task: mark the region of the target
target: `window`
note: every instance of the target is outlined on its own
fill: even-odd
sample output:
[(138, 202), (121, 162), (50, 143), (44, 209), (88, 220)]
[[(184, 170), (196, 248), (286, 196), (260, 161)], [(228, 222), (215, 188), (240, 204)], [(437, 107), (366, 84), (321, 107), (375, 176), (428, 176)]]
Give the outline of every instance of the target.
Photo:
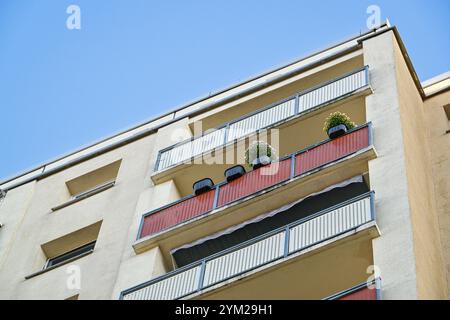
[(109, 181), (96, 186), (90, 189), (75, 195), (73, 195), (73, 199), (81, 199), (89, 196), (99, 192), (107, 189), (115, 184), (115, 183), (114, 179), (113, 181)]
[(42, 244), (41, 247), (43, 253), (42, 262), (43, 268), (40, 270), (25, 277), (26, 280), (34, 277), (77, 259), (81, 258), (93, 252), (95, 246), (97, 241), (100, 229), (102, 224), (102, 219), (92, 224), (55, 239)]
[(448, 104), (443, 107), (447, 117), (448, 125), (447, 133), (449, 133), (450, 131), (450, 104)]
[(71, 197), (63, 203), (51, 208), (52, 211), (56, 211), (84, 199), (106, 190), (114, 186), (116, 181), (119, 169), (121, 164), (121, 160), (117, 160), (117, 161), (77, 177), (66, 182), (67, 188)]
[(68, 252), (53, 258), (48, 259), (46, 264), (43, 269), (46, 269), (53, 266), (61, 264), (65, 262), (70, 261), (78, 257), (84, 256), (84, 255), (93, 251), (95, 246), (96, 241), (94, 241), (87, 244)]
[(66, 185), (72, 198), (77, 199), (86, 197), (99, 190), (113, 184), (117, 177), (119, 169), (121, 164), (121, 159), (114, 162), (78, 177), (75, 178), (66, 182)]

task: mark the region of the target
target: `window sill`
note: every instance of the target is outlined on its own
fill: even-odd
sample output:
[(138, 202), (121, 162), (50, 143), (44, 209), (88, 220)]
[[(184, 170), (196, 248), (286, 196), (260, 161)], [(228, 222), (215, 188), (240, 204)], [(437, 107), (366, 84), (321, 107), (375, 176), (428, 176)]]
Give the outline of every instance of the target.
[(65, 261), (51, 266), (47, 268), (34, 273), (27, 276), (25, 276), (25, 280), (35, 277), (39, 275), (47, 272), (64, 265), (69, 263), (86, 256), (92, 253), (94, 251), (92, 250), (91, 250), (72, 258)]
[(52, 212), (59, 210), (66, 207), (97, 194), (110, 188), (114, 186), (116, 181), (112, 181), (83, 195), (79, 197), (70, 200), (62, 204), (52, 208), (51, 209)]

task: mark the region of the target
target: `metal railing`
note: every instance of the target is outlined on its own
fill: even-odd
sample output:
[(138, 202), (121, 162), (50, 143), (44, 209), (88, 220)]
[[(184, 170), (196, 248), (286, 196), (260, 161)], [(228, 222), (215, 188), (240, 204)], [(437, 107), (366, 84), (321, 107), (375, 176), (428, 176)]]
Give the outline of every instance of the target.
[(240, 178), (229, 183), (223, 182), (216, 185), (214, 189), (198, 196), (191, 195), (146, 213), (143, 215), (137, 236), (138, 239), (161, 232), (189, 220), (212, 211), (216, 209), (280, 184), (311, 171), (331, 163), (372, 145), (372, 135), (371, 122), (353, 129), (343, 136), (332, 140), (328, 139), (281, 158), (276, 164), (278, 168), (273, 174), (267, 175), (262, 174), (260, 169), (248, 172)]
[(323, 300), (381, 300), (381, 279), (382, 278), (378, 277), (372, 280), (362, 283), (322, 299)]
[(369, 85), (368, 68), (366, 65), (365, 67), (344, 75), (315, 87), (311, 88), (274, 104), (269, 105), (254, 112), (232, 121), (220, 127), (215, 130), (193, 138), (181, 142), (159, 151), (157, 161), (155, 167), (155, 171), (159, 171), (179, 164), (188, 161), (197, 156), (223, 146), (230, 142), (260, 130), (268, 128), (275, 125), (280, 122), (305, 112), (349, 95), (356, 91)]
[(132, 300), (153, 300), (178, 299), (194, 293), (267, 264), (287, 257), (297, 252), (301, 251), (355, 229), (375, 219), (374, 202), (374, 192), (369, 192), (332, 207), (270, 232), (208, 257), (204, 259), (122, 292), (119, 299)]

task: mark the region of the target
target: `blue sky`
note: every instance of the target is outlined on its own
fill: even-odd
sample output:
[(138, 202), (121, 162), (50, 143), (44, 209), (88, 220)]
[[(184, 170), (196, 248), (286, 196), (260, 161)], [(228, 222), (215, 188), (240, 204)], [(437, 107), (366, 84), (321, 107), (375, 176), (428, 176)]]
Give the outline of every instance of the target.
[[(71, 0), (1, 0), (0, 5), (0, 179), (7, 177), (129, 127), (205, 94), (332, 44), (365, 29), (367, 5), (376, 4), (381, 8), (382, 19), (387, 18), (398, 27), (420, 79), (424, 80), (450, 70), (450, 18), (450, 0), (406, 1), (379, 1), (347, 0), (295, 1), (233, 0), (219, 1)], [(67, 8), (71, 3), (81, 7), (81, 30), (66, 29)]]

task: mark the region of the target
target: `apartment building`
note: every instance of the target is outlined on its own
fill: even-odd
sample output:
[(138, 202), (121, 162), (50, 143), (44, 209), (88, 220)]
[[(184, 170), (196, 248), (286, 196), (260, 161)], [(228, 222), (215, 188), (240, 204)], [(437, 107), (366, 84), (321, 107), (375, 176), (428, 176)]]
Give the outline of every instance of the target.
[[(0, 183), (0, 299), (370, 299), (448, 299), (450, 290), (450, 73), (420, 83), (397, 29), (386, 23), (378, 28), (200, 99), (152, 120)], [(265, 141), (274, 147), (277, 157), (272, 163), (253, 168), (245, 165), (245, 151), (253, 141)], [(357, 126), (338, 137), (329, 138), (322, 128), (326, 118), (335, 111), (346, 113)]]

